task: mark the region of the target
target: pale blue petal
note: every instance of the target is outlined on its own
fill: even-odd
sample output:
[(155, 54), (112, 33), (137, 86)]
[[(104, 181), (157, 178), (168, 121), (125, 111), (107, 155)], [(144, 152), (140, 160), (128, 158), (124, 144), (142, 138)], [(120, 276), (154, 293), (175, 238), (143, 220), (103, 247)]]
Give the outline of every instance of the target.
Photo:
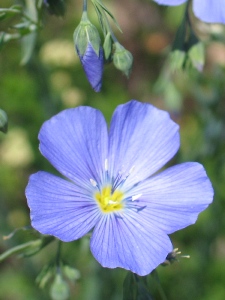
[(134, 195), (142, 194), (138, 200), (137, 205), (141, 207), (146, 207), (139, 214), (154, 227), (154, 226), (159, 228), (168, 234), (193, 224), (196, 220), (200, 212), (201, 212), (213, 201), (213, 189), (211, 184), (202, 165), (195, 163), (184, 163), (170, 168), (155, 176), (141, 183), (130, 191)]
[(146, 178), (153, 174), (168, 162), (176, 153), (179, 147), (179, 140), (178, 125), (171, 120), (169, 114), (166, 112), (156, 108), (150, 104), (138, 102), (133, 100), (124, 105), (118, 106), (113, 115), (110, 128), (109, 139), (109, 168), (110, 176), (114, 178), (114, 179), (119, 177), (124, 178), (128, 177), (124, 185), (124, 189), (125, 189)]
[(223, 0), (203, 0), (205, 1), (198, 0), (194, 0), (193, 3), (193, 10), (195, 15), (201, 20), (205, 22), (214, 23), (224, 23), (225, 25), (225, 1)]
[(39, 133), (40, 147), (41, 152), (59, 172), (79, 185), (88, 188), (92, 188), (90, 181), (92, 179), (99, 183), (102, 179), (104, 168), (105, 160), (107, 156), (108, 138), (107, 126), (103, 116), (100, 111), (94, 109), (89, 107), (82, 107), (65, 110), (44, 123)]
[(101, 90), (102, 82), (103, 65), (104, 61), (103, 50), (101, 46), (99, 50), (99, 54), (98, 56), (90, 43), (88, 43), (88, 45), (84, 55), (83, 56), (79, 55), (79, 51), (78, 54), (79, 56), (85, 72), (88, 80), (92, 87), (97, 93)]
[(84, 190), (65, 180), (45, 172), (38, 172), (30, 177), (28, 185), (26, 189), (26, 195), (31, 216), (31, 223), (34, 228), (43, 234), (53, 235), (61, 240), (66, 242), (78, 239), (88, 233), (93, 228), (100, 218), (100, 213), (96, 203), (90, 194)]
[(106, 215), (104, 219), (103, 217), (95, 228), (91, 240), (91, 250), (94, 256), (103, 267), (113, 268), (120, 267), (129, 270), (142, 276), (147, 275), (161, 263), (164, 261), (169, 252), (171, 252), (173, 247), (170, 240), (167, 235), (155, 227), (150, 227), (148, 223), (145, 223), (143, 219), (139, 218), (136, 212), (129, 211), (129, 214), (125, 214), (123, 218), (119, 218), (112, 214), (110, 215)]
[(161, 5), (174, 6), (180, 5), (181, 4), (187, 1), (188, 0), (154, 0), (152, 1), (156, 2)]

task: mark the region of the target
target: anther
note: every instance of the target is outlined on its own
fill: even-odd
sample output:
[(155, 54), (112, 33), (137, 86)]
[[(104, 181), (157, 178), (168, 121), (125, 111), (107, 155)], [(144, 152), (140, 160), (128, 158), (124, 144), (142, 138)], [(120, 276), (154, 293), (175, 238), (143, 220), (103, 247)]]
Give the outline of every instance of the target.
[(129, 171), (128, 176), (134, 171), (135, 167), (136, 166), (132, 166), (132, 167)]
[(96, 187), (97, 186), (97, 182), (93, 179), (90, 179), (90, 181), (92, 185), (92, 186)]
[(108, 159), (105, 159), (105, 171), (108, 171)]
[(143, 195), (141, 194), (139, 194), (131, 197), (132, 199), (130, 200), (134, 201), (138, 199)]

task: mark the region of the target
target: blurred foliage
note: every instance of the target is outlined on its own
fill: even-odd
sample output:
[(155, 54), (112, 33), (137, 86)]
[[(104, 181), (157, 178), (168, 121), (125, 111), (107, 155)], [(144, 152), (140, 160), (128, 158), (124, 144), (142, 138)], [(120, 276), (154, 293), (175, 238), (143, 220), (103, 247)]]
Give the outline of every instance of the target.
[[(190, 254), (190, 259), (183, 259), (167, 267), (159, 266), (157, 278), (151, 275), (145, 280), (120, 269), (103, 269), (90, 254), (88, 237), (62, 245), (61, 256), (63, 261), (60, 265), (61, 271), (54, 279), (51, 271), (57, 260), (57, 242), (53, 241), (36, 255), (26, 258), (11, 256), (1, 264), (0, 275), (0, 299), (9, 300), (39, 299), (48, 300), (55, 292), (55, 282), (61, 282), (61, 292), (66, 294), (68, 285), (70, 289), (70, 299), (89, 300), (98, 300), (102, 299), (119, 300), (123, 298), (123, 281), (138, 281), (138, 289), (134, 293), (143, 293), (149, 289), (153, 298), (157, 300), (164, 299), (157, 283), (158, 278), (168, 300), (178, 300), (194, 299), (203, 300), (223, 300), (225, 296), (224, 282), (225, 274), (225, 122), (225, 62), (224, 27), (220, 25), (204, 24), (192, 17), (190, 21), (196, 36), (204, 45), (205, 64), (201, 73), (193, 65), (183, 71), (179, 66), (180, 53), (176, 53), (175, 59), (169, 55), (178, 27), (182, 22), (185, 6), (166, 8), (145, 0), (135, 1), (106, 1), (121, 27), (123, 34), (118, 31), (118, 35), (123, 44), (133, 54), (134, 62), (133, 69), (129, 80), (109, 64), (105, 65), (102, 93), (96, 94), (90, 87), (75, 52), (72, 37), (81, 16), (81, 2), (68, 0), (66, 12), (61, 2), (48, 1), (55, 7), (47, 5), (43, 6), (42, 1), (37, 1), (39, 15), (35, 15), (32, 4), (28, 6), (32, 13), (32, 19), (28, 19), (21, 11), (20, 5), (31, 1), (17, 1), (1, 0), (2, 7), (12, 10), (0, 11), (1, 25), (0, 46), (0, 106), (8, 115), (8, 134), (0, 133), (0, 236), (6, 236), (16, 228), (29, 225), (29, 213), (24, 193), (29, 175), (39, 170), (56, 172), (53, 168), (39, 153), (37, 136), (42, 123), (56, 113), (63, 109), (80, 105), (89, 105), (101, 109), (108, 122), (116, 106), (133, 98), (153, 104), (170, 112), (173, 119), (180, 124), (181, 146), (179, 153), (171, 162), (197, 161), (203, 163), (215, 189), (215, 199), (213, 204), (201, 214), (196, 224), (172, 235), (173, 244), (185, 254)], [(0, 239), (0, 254), (12, 247), (29, 242), (38, 237), (32, 230), (16, 232), (10, 239)], [(90, 18), (97, 27), (97, 18), (93, 10), (90, 6)], [(129, 290), (124, 289), (124, 299), (130, 299)], [(70, 275), (66, 275), (65, 266), (69, 268)], [(75, 276), (78, 269), (81, 278)]]

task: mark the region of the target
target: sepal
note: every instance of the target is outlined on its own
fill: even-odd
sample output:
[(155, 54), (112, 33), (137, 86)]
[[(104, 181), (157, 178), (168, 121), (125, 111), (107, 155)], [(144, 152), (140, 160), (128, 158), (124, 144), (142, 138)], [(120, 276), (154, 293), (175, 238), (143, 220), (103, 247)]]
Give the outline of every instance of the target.
[(101, 46), (101, 40), (97, 29), (89, 20), (87, 16), (87, 14), (84, 10), (81, 21), (77, 28), (75, 29), (73, 37), (76, 51), (79, 56), (84, 56), (87, 49), (89, 43), (92, 47), (96, 53), (97, 57), (99, 54)]

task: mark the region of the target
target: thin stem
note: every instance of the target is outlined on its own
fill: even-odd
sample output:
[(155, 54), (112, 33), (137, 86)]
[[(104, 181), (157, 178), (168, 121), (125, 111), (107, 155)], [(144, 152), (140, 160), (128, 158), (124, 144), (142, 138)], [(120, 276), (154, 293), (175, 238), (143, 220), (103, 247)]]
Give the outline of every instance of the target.
[(157, 285), (157, 288), (162, 300), (168, 300), (162, 287), (159, 280), (158, 274), (156, 270), (153, 270), (151, 274), (152, 274), (153, 278), (154, 278)]
[(60, 263), (61, 249), (62, 244), (60, 240), (58, 240), (58, 244), (56, 256), (56, 267), (58, 272), (60, 272)]
[(119, 41), (117, 39), (113, 32), (111, 27), (107, 16), (104, 10), (102, 10), (106, 23), (108, 33), (109, 31), (110, 33), (110, 34), (112, 38), (112, 39), (115, 43)]
[(87, 12), (87, 0), (83, 0), (83, 12)]
[(30, 242), (25, 243), (18, 246), (16, 246), (8, 250), (2, 254), (0, 256), (0, 262), (2, 261), (13, 254), (20, 252), (25, 249), (31, 247), (33, 245), (34, 241), (30, 241)]

